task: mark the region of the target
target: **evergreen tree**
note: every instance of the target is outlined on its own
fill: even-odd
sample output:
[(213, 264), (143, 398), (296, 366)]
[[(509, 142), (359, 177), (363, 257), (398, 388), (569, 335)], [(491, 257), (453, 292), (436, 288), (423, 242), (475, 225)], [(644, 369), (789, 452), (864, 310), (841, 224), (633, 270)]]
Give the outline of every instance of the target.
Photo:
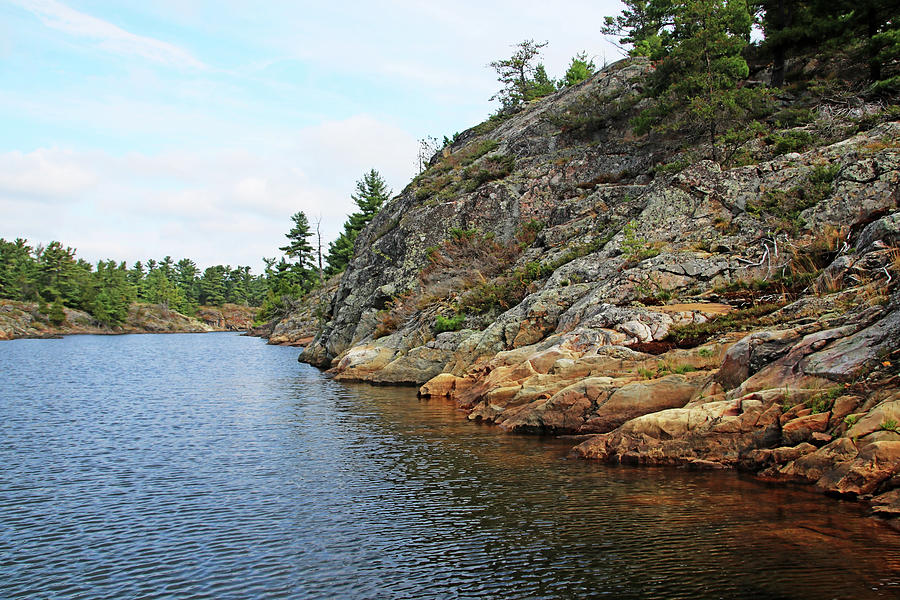
[(575, 85), (591, 77), (596, 72), (596, 67), (592, 60), (589, 60), (586, 52), (580, 52), (572, 58), (569, 66), (563, 77), (558, 83), (558, 87), (562, 88)]
[(195, 262), (187, 258), (183, 258), (174, 265), (174, 282), (183, 299), (183, 304), (179, 312), (189, 315), (195, 315), (199, 299), (198, 278), (199, 270)]
[(37, 263), (33, 256), (34, 250), (24, 239), (18, 238), (13, 242), (8, 242), (0, 238), (0, 298), (4, 298), (23, 301), (29, 301), (36, 300), (38, 296), (38, 274)]
[(672, 45), (671, 29), (674, 25), (675, 5), (678, 0), (624, 0), (625, 8), (620, 15), (605, 17), (601, 32), (619, 38), (619, 43), (631, 46), (629, 53), (632, 56), (645, 56), (657, 61), (668, 54)]
[(39, 292), (44, 299), (50, 301), (58, 297), (70, 305), (76, 304), (78, 300), (77, 288), (73, 284), (72, 280), (75, 273), (76, 262), (75, 257), (75, 250), (70, 247), (63, 247), (59, 241), (53, 241), (45, 247), (36, 249), (38, 259), (39, 277)]
[(280, 248), (287, 256), (298, 260), (299, 264), (305, 267), (314, 265), (314, 250), (308, 239), (312, 234), (308, 220), (305, 214), (301, 211), (294, 214), (291, 218), (294, 224), (290, 231), (284, 236), (288, 238), (289, 242), (286, 246)]
[(634, 120), (636, 132), (643, 133), (651, 130), (679, 132), (695, 140), (707, 139), (713, 159), (724, 158), (716, 147), (719, 136), (729, 131), (735, 135), (745, 132), (750, 136), (754, 129), (748, 125), (756, 115), (762, 111), (769, 97), (767, 91), (737, 86), (750, 71), (742, 53), (748, 44), (752, 19), (743, 0), (685, 0), (677, 3), (670, 35), (671, 46), (653, 74), (646, 94), (655, 99), (653, 105)]
[(491, 62), (489, 66), (497, 72), (499, 82), (503, 84), (503, 88), (491, 97), (490, 100), (500, 100), (502, 110), (510, 109), (529, 99), (529, 90), (533, 87), (537, 66), (533, 63), (540, 54), (541, 49), (547, 46), (547, 42), (537, 43), (530, 39), (521, 42), (514, 46), (516, 50), (510, 58)]
[(145, 281), (144, 282), (145, 276), (144, 266), (141, 261), (136, 261), (131, 269), (128, 273), (128, 277), (135, 291), (136, 297), (139, 300), (146, 300)]
[(326, 273), (330, 276), (343, 271), (349, 263), (353, 256), (354, 244), (359, 233), (374, 217), (389, 199), (392, 192), (387, 188), (387, 184), (377, 170), (372, 169), (356, 182), (356, 191), (351, 197), (359, 210), (350, 215), (344, 225), (343, 231), (337, 239), (329, 244)]
[(201, 304), (208, 305), (222, 306), (226, 301), (225, 268), (220, 265), (206, 268), (199, 282), (200, 290), (200, 298)]
[(129, 272), (124, 262), (117, 265), (113, 260), (98, 262), (90, 291), (88, 292), (84, 308), (98, 320), (109, 325), (115, 325), (124, 322), (127, 317), (129, 307), (136, 298), (134, 286), (129, 279)]
[(546, 96), (556, 91), (557, 85), (547, 74), (543, 64), (538, 64), (535, 70), (535, 74), (533, 80), (529, 81), (524, 100), (529, 101)]
[(166, 310), (171, 309), (178, 310), (183, 299), (173, 282), (166, 276), (164, 268), (156, 268), (148, 273), (145, 282), (145, 286), (146, 298), (148, 302), (162, 305)]

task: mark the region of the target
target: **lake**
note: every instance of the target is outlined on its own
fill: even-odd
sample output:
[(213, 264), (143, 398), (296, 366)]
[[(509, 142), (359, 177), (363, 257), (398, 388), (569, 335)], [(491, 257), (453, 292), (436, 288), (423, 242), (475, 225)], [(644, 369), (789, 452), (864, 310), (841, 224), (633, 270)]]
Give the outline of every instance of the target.
[(418, 400), (413, 389), (342, 385), (297, 362), (297, 348), (266, 346), (260, 339), (223, 334), (76, 336), (59, 339), (0, 342), (0, 597), (7, 598), (697, 598), (895, 598), (900, 596), (900, 535), (856, 504), (830, 499), (799, 487), (772, 486), (735, 473), (616, 467), (565, 458), (572, 441), (504, 434), (494, 427), (470, 423), (452, 404)]

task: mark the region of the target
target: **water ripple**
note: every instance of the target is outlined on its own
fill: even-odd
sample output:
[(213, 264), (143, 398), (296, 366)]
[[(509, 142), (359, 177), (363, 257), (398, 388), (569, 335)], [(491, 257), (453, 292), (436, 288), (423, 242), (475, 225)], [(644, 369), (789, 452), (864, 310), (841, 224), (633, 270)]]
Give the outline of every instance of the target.
[(7, 598), (606, 598), (892, 598), (900, 594), (900, 541), (893, 531), (864, 516), (860, 508), (799, 490), (766, 486), (730, 473), (686, 473), (678, 470), (615, 468), (563, 459), (569, 443), (508, 435), (465, 421), (452, 405), (420, 401), (408, 390), (341, 385), (296, 362), (296, 351), (229, 334), (206, 335), (82, 337), (6, 342), (0, 349), (0, 595)]

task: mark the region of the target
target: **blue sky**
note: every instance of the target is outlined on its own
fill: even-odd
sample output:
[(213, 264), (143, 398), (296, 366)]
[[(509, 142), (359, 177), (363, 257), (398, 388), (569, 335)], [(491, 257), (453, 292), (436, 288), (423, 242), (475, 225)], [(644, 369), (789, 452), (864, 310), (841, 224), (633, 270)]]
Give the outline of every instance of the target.
[(293, 213), (303, 209), (311, 219), (320, 218), (326, 241), (333, 239), (353, 206), (349, 196), (357, 179), (370, 168), (378, 169), (398, 193), (414, 174), (418, 138), (452, 134), (480, 122), (497, 107), (487, 100), (499, 87), (488, 62), (510, 55), (514, 43), (527, 38), (550, 42), (542, 58), (551, 76), (562, 75), (572, 55), (584, 49), (600, 64), (621, 56), (599, 31), (603, 15), (618, 13), (619, 2), (419, 2), (191, 1), (115, 2), (62, 0), (0, 0), (0, 233), (3, 238), (25, 237), (35, 244), (58, 240), (78, 249), (78, 256), (94, 261), (105, 257), (123, 260), (188, 256), (203, 266), (220, 263), (261, 266), (261, 256), (276, 256)]

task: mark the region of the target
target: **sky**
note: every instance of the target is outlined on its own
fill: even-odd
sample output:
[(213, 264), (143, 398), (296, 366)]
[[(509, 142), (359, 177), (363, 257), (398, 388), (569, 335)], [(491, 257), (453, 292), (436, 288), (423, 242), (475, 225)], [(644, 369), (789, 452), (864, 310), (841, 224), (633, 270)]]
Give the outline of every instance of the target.
[(0, 0), (0, 238), (27, 238), (32, 245), (59, 240), (90, 262), (110, 258), (129, 262), (167, 256), (192, 258), (201, 268), (215, 264), (248, 265), (259, 273), (263, 257), (279, 256), (293, 213), (303, 210), (311, 221), (320, 220), (325, 243), (335, 238), (354, 206), (350, 196), (362, 174), (375, 167), (398, 194), (416, 172), (418, 140), (427, 136), (441, 138), (484, 121), (498, 106), (488, 100), (500, 86), (488, 62), (512, 55), (514, 44), (525, 39), (549, 42), (541, 57), (551, 77), (561, 77), (573, 55), (585, 50), (598, 66), (622, 58), (618, 49), (600, 33), (603, 16), (620, 12), (618, 1), (529, 2), (521, 0), (432, 2), (421, 1), (189, 0), (118, 1), (76, 0)]

